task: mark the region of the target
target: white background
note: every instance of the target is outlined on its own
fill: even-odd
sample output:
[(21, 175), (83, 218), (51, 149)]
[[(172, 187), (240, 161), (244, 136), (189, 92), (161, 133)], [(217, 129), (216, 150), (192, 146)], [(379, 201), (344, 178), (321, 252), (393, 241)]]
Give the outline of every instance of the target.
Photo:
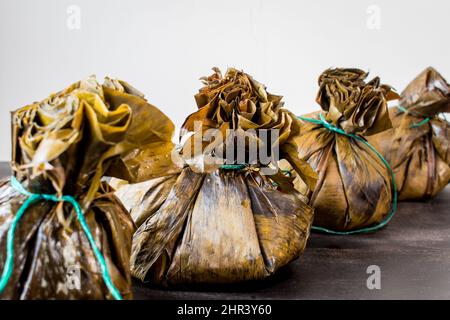
[[(132, 0), (0, 0), (0, 160), (10, 160), (10, 120), (9, 111), (45, 97), (84, 77), (95, 74), (101, 79), (106, 75), (124, 79), (145, 93), (150, 102), (158, 106), (179, 126), (187, 115), (195, 110), (194, 95), (200, 86), (199, 77), (210, 74), (211, 67), (216, 66), (225, 69), (230, 65), (244, 70), (268, 86), (268, 91), (285, 96), (286, 107), (300, 115), (318, 108), (314, 101), (318, 75), (327, 67), (357, 67), (370, 70), (372, 75), (380, 75), (384, 82), (392, 85), (400, 91), (426, 66), (432, 65), (446, 77), (450, 79), (450, 30), (448, 22), (450, 18), (450, 0), (409, 1), (405, 0), (326, 0), (302, 1), (228, 0), (224, 1), (202, 0), (156, 1)], [(80, 29), (71, 29), (67, 8), (75, 4), (80, 10)], [(379, 10), (380, 15), (374, 18), (373, 6)], [(379, 29), (373, 28), (379, 20)]]

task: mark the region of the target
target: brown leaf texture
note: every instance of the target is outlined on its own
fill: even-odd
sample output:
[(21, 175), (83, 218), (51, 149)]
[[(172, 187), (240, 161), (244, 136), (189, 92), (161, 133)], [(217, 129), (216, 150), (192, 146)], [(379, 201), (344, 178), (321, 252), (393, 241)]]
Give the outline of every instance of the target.
[[(313, 217), (313, 210), (307, 203), (307, 199), (296, 192), (284, 193), (265, 181), (258, 172), (230, 172), (219, 170), (212, 173), (195, 173), (187, 166), (180, 174), (163, 180), (152, 179), (153, 184), (145, 186), (145, 196), (140, 199), (131, 211), (133, 218), (140, 223), (133, 239), (133, 250), (131, 262), (132, 274), (141, 280), (163, 285), (229, 283), (262, 279), (271, 275), (277, 270), (299, 256), (305, 247)], [(118, 196), (139, 192), (141, 184), (119, 187)], [(164, 194), (164, 201), (147, 201), (147, 199), (161, 198)], [(143, 207), (143, 202), (149, 205)]]
[[(139, 92), (128, 84), (118, 80), (106, 79), (105, 84), (100, 86), (94, 76), (74, 84), (42, 101), (25, 106), (12, 113), (12, 166), (14, 175), (30, 192), (74, 196), (80, 204), (95, 241), (105, 259), (113, 282), (124, 298), (132, 298), (129, 266), (132, 238), (135, 226), (127, 211), (115, 196), (112, 189), (100, 180), (107, 170), (114, 172), (113, 166), (120, 166), (129, 177), (129, 172), (121, 158), (138, 149), (144, 149), (146, 145), (165, 145), (171, 138), (173, 125), (155, 106), (149, 105)], [(70, 204), (39, 201), (28, 208), (18, 225), (14, 245), (15, 249), (14, 270), (8, 285), (0, 296), (5, 299), (111, 299), (112, 297), (103, 281), (99, 264)], [(9, 179), (0, 181), (0, 270), (4, 269), (7, 233), (15, 214), (26, 199), (9, 184)], [(68, 283), (68, 270), (73, 267), (80, 271), (81, 289), (71, 288)]]
[(450, 112), (450, 87), (446, 80), (433, 67), (428, 67), (413, 80), (405, 89), (402, 93), (399, 104), (408, 110), (408, 112), (417, 116), (432, 117), (444, 112)]
[[(367, 138), (384, 155), (391, 165), (394, 171), (400, 200), (415, 200), (428, 199), (437, 195), (450, 182), (450, 126), (449, 122), (439, 117), (439, 112), (450, 112), (450, 88), (445, 79), (433, 68), (429, 67), (413, 80), (401, 94), (400, 105), (408, 112), (403, 112), (396, 107), (389, 109), (394, 128)], [(425, 122), (427, 116), (431, 120)]]
[[(279, 146), (280, 158), (288, 160), (297, 173), (303, 179), (310, 189), (314, 189), (317, 178), (316, 174), (311, 168), (296, 152), (292, 141), (299, 131), (298, 123), (295, 119), (295, 115), (285, 108), (282, 97), (268, 93), (265, 86), (243, 72), (233, 68), (228, 69), (224, 77), (218, 69), (214, 68), (214, 72), (211, 76), (202, 78), (204, 86), (195, 97), (199, 110), (188, 116), (183, 125), (181, 135), (195, 131), (194, 122), (199, 121), (203, 124), (202, 131), (212, 128), (222, 130), (226, 128), (233, 129), (237, 132), (244, 132), (248, 135), (251, 129), (257, 131), (253, 138), (260, 141), (257, 129), (279, 129), (279, 139), (272, 144)], [(227, 162), (236, 160), (227, 158)], [(224, 150), (227, 147), (225, 140)]]
[[(378, 156), (365, 144), (342, 134), (332, 132), (320, 125), (299, 119), (300, 134), (294, 138), (299, 157), (305, 159), (318, 172), (319, 178), (311, 200), (315, 213), (314, 225), (338, 231), (349, 231), (379, 223), (390, 213), (392, 200), (391, 177), (388, 170)], [(357, 69), (328, 69), (319, 78), (319, 91), (316, 100), (322, 107), (326, 120), (349, 134), (374, 134), (392, 126), (387, 109), (387, 100), (396, 96), (391, 87), (381, 84), (378, 77), (366, 83), (367, 72)], [(294, 182), (298, 190), (304, 190), (304, 183), (296, 178)], [(302, 117), (319, 119), (320, 111)]]
[[(308, 204), (308, 198), (294, 189), (292, 182), (281, 174), (270, 176), (261, 175), (260, 164), (250, 165), (241, 170), (226, 170), (217, 166), (209, 168), (202, 164), (201, 157), (207, 148), (203, 148), (198, 161), (188, 162), (181, 172), (130, 185), (118, 185), (117, 195), (130, 210), (138, 228), (134, 235), (131, 263), (132, 274), (139, 279), (166, 286), (185, 284), (211, 284), (232, 283), (266, 278), (291, 261), (299, 257), (305, 247), (313, 217), (313, 210)], [(202, 131), (213, 127), (225, 132), (228, 127), (242, 134), (251, 129), (267, 129), (278, 128), (282, 131), (275, 143), (280, 145), (282, 159), (289, 161), (306, 185), (312, 188), (316, 180), (316, 175), (310, 166), (296, 154), (292, 139), (300, 130), (293, 114), (283, 108), (281, 97), (269, 94), (264, 87), (248, 75), (235, 69), (229, 69), (223, 77), (218, 69), (214, 69), (214, 74), (203, 79), (205, 85), (195, 97), (200, 110), (187, 117), (181, 134), (183, 138), (195, 129), (194, 121), (200, 121)], [(191, 135), (187, 141), (194, 139)]]
[(338, 126), (346, 132), (351, 134), (356, 133), (366, 135), (370, 135), (391, 128), (391, 124), (388, 113), (387, 105), (387, 101), (398, 97), (391, 87), (380, 83), (380, 79), (377, 77), (368, 82), (364, 81), (369, 74), (359, 69), (338, 69), (329, 69), (322, 73), (319, 79), (319, 89), (316, 100), (326, 113), (326, 120), (336, 126)]

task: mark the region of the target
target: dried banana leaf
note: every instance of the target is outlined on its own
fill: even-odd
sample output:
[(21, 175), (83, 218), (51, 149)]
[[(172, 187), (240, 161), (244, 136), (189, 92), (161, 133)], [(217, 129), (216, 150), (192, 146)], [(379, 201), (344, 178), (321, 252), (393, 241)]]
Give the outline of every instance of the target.
[[(159, 150), (165, 149), (173, 131), (173, 124), (159, 110), (147, 103), (137, 91), (124, 82), (108, 79), (102, 87), (93, 77), (80, 81), (40, 102), (23, 107), (12, 113), (12, 167), (14, 176), (31, 192), (42, 194), (71, 195), (80, 203), (86, 220), (96, 243), (105, 260), (113, 283), (124, 298), (132, 298), (129, 265), (132, 236), (135, 226), (127, 211), (115, 196), (112, 189), (100, 180), (107, 171), (117, 171), (120, 177), (134, 178), (132, 170), (127, 170), (119, 156), (126, 157), (137, 148), (144, 148), (148, 145), (159, 145)], [(1, 299), (108, 299), (113, 298), (103, 280), (99, 264), (70, 204), (59, 202), (38, 201), (28, 208), (20, 222), (15, 233), (14, 249), (15, 253), (13, 273), (4, 291), (0, 293)], [(10, 185), (9, 179), (0, 181), (0, 271), (5, 268), (7, 233), (18, 210), (23, 204), (26, 198)]]
[[(342, 134), (333, 132), (321, 125), (300, 119), (300, 134), (294, 138), (300, 158), (305, 158), (318, 173), (319, 179), (311, 200), (315, 213), (314, 225), (336, 231), (349, 231), (379, 223), (390, 213), (392, 200), (391, 177), (387, 168), (376, 154), (364, 143)], [(366, 83), (367, 73), (358, 69), (331, 69), (325, 71), (319, 78), (319, 91), (316, 99), (322, 108), (326, 121), (350, 134), (359, 135), (371, 135), (391, 127), (387, 106), (387, 101), (397, 96), (388, 85), (381, 85), (378, 77)], [(304, 190), (304, 183), (297, 178), (294, 182), (298, 190)], [(320, 111), (302, 117), (319, 119)]]
[(450, 123), (438, 116), (444, 112), (450, 112), (450, 86), (442, 76), (434, 69), (429, 67), (416, 77), (401, 94), (400, 108), (396, 107), (389, 109), (394, 128), (367, 138), (371, 143), (376, 146), (390, 163), (394, 171), (400, 200), (420, 200), (434, 197), (450, 182)]
[[(183, 125), (181, 132), (182, 136), (189, 132), (195, 132), (195, 120), (202, 123), (201, 131), (203, 132), (210, 128), (219, 130), (232, 129), (234, 134), (244, 133), (256, 140), (260, 140), (259, 130), (279, 129), (278, 139), (272, 143), (279, 147), (280, 159), (286, 159), (292, 165), (311, 190), (313, 189), (317, 180), (317, 175), (305, 161), (297, 156), (293, 139), (300, 130), (295, 115), (283, 107), (282, 97), (268, 93), (265, 86), (246, 74), (233, 68), (228, 69), (224, 77), (219, 70), (215, 68), (212, 76), (202, 78), (205, 85), (195, 97), (199, 110), (188, 116)], [(228, 163), (236, 160), (226, 157)], [(211, 167), (213, 172), (218, 167)], [(195, 135), (190, 139), (196, 139)], [(260, 148), (264, 147), (261, 142)], [(193, 169), (197, 167), (192, 164)]]
[[(184, 145), (179, 154), (187, 164), (179, 172), (136, 184), (118, 184), (117, 195), (131, 211), (132, 216), (138, 228), (134, 235), (131, 263), (132, 274), (141, 280), (163, 285), (229, 283), (261, 279), (269, 276), (301, 254), (305, 247), (313, 217), (313, 210), (308, 204), (307, 192), (303, 195), (294, 189), (292, 181), (279, 172), (271, 176), (260, 173), (264, 166), (259, 162), (234, 170), (225, 169), (218, 164), (206, 164), (208, 145), (201, 142), (203, 148), (199, 152), (190, 154), (191, 158), (186, 158), (186, 151), (190, 149), (198, 135), (212, 128), (224, 133), (225, 139), (214, 144), (226, 148), (230, 145), (230, 133), (225, 129), (233, 129), (234, 134), (249, 133), (251, 141), (257, 141), (258, 148), (267, 147), (253, 129), (280, 129), (279, 138), (272, 144), (279, 146), (281, 158), (290, 162), (307, 187), (313, 188), (317, 178), (311, 167), (296, 154), (293, 139), (300, 129), (294, 115), (284, 108), (280, 96), (270, 95), (263, 86), (248, 75), (235, 69), (229, 69), (223, 77), (218, 69), (214, 69), (214, 75), (202, 79), (205, 85), (196, 96), (199, 110), (186, 119), (181, 134)], [(227, 163), (236, 163), (237, 153), (225, 159)], [(199, 130), (194, 121), (200, 121)], [(249, 151), (246, 144), (245, 154)]]

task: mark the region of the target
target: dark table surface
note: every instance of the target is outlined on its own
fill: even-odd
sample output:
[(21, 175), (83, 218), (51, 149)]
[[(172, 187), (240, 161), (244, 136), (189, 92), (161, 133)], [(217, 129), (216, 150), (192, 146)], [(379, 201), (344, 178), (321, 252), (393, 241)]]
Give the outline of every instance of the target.
[[(437, 198), (424, 202), (401, 202), (394, 218), (386, 228), (374, 234), (351, 236), (335, 236), (312, 234), (303, 256), (286, 267), (273, 277), (265, 281), (224, 287), (216, 287), (200, 290), (162, 290), (134, 282), (135, 299), (450, 299), (450, 185)], [(379, 266), (381, 273), (381, 289), (367, 289), (367, 268), (372, 265)], [(7, 163), (0, 163), (0, 176), (9, 175), (9, 167)]]

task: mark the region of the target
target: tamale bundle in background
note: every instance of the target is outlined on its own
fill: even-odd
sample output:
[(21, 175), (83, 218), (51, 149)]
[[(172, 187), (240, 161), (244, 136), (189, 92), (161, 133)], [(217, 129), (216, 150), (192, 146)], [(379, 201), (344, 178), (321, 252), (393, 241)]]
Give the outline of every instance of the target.
[[(12, 167), (15, 178), (30, 192), (37, 194), (55, 194), (59, 197), (69, 195), (75, 198), (83, 210), (85, 219), (97, 246), (104, 258), (111, 280), (123, 298), (131, 298), (131, 278), (129, 269), (132, 235), (135, 229), (134, 224), (127, 211), (113, 193), (112, 189), (100, 179), (113, 164), (120, 176), (131, 180), (134, 167), (125, 170), (119, 156), (126, 158), (127, 154), (149, 144), (163, 149), (169, 146), (174, 125), (157, 108), (147, 103), (140, 93), (124, 82), (107, 78), (103, 87), (92, 77), (84, 81), (80, 81), (41, 102), (32, 104), (19, 109), (12, 114)], [(13, 270), (10, 278), (0, 295), (1, 299), (108, 299), (112, 297), (102, 277), (99, 263), (70, 203), (39, 200), (27, 208), (15, 231)], [(18, 211), (27, 198), (12, 186), (9, 178), (0, 181), (0, 271), (4, 271), (6, 258), (7, 234)], [(70, 282), (70, 277), (78, 276), (74, 283)]]
[(391, 108), (390, 112), (393, 128), (368, 138), (369, 142), (373, 144), (384, 156), (390, 163), (394, 171), (400, 200), (417, 200), (431, 198), (438, 194), (450, 182), (450, 123), (438, 116), (445, 112), (450, 112), (450, 86), (442, 76), (434, 69), (429, 67), (414, 79), (402, 93), (398, 107)]
[[(311, 199), (315, 212), (314, 226), (340, 231), (348, 231), (374, 225), (381, 221), (390, 213), (393, 196), (392, 179), (386, 166), (373, 150), (364, 143), (348, 136), (332, 131), (319, 124), (300, 119), (300, 134), (294, 138), (300, 158), (304, 158), (318, 173), (319, 177), (317, 185)], [(389, 86), (381, 85), (378, 77), (366, 83), (367, 73), (358, 69), (328, 69), (319, 78), (319, 90), (316, 100), (323, 110), (300, 118), (320, 120), (320, 112), (328, 123), (346, 133), (359, 136), (375, 134), (391, 127), (387, 105), (388, 100), (397, 96)], [(300, 191), (304, 188), (303, 183), (296, 178), (295, 185)]]
[[(206, 148), (184, 160), (189, 164), (177, 169), (167, 170), (168, 174), (139, 184), (123, 185), (118, 189), (117, 194), (129, 209), (138, 228), (134, 235), (131, 264), (132, 274), (139, 279), (163, 285), (229, 283), (261, 279), (269, 276), (301, 254), (308, 238), (314, 213), (306, 197), (295, 191), (291, 182), (278, 169), (274, 175), (261, 175), (263, 165), (259, 163), (231, 168), (209, 163), (204, 160), (210, 156)], [(187, 118), (182, 129), (183, 141), (192, 142), (198, 134), (202, 135), (206, 129), (218, 129), (226, 135), (230, 128), (235, 135), (248, 133), (250, 129), (279, 129), (279, 138), (274, 143), (279, 145), (280, 157), (288, 160), (310, 188), (314, 186), (316, 175), (307, 163), (298, 158), (291, 140), (300, 130), (293, 114), (283, 108), (282, 97), (267, 93), (265, 87), (240, 70), (229, 69), (223, 77), (218, 69), (214, 69), (215, 74), (203, 79), (205, 85), (195, 97), (199, 110)], [(229, 147), (231, 134), (218, 143), (225, 148)], [(226, 157), (227, 161), (234, 163), (235, 158)], [(201, 128), (194, 128), (197, 120)], [(268, 147), (259, 143), (258, 148)], [(253, 139), (259, 140), (258, 136), (254, 134)], [(184, 153), (190, 148), (182, 148)], [(195, 133), (186, 140), (190, 133)]]

